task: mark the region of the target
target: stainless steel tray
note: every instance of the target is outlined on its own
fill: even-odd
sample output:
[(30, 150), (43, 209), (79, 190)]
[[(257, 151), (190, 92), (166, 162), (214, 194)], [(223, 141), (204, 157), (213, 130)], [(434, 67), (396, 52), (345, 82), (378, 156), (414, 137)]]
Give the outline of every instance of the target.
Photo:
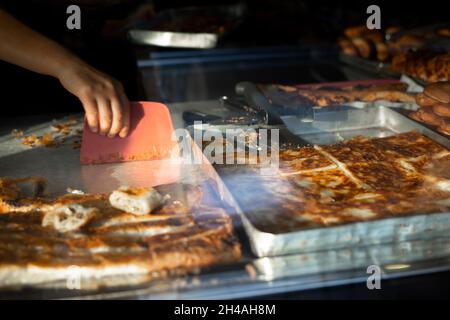
[(410, 119), (393, 109), (379, 105), (360, 109), (344, 106), (321, 108), (315, 110), (315, 121), (311, 122), (301, 122), (294, 116), (282, 116), (281, 118), (289, 130), (293, 133), (300, 136), (311, 144), (333, 144), (353, 137), (357, 135), (363, 135), (371, 137), (384, 137), (399, 133), (415, 130), (425, 135), (448, 148), (450, 148), (450, 140), (435, 132)]
[[(425, 237), (433, 237), (447, 235), (450, 229), (450, 212), (414, 216), (355, 223), (341, 226), (313, 229), (294, 230), (286, 233), (265, 232), (256, 227), (258, 220), (263, 221), (271, 218), (278, 213), (274, 211), (269, 218), (266, 212), (258, 216), (258, 212), (243, 212), (243, 224), (249, 237), (252, 250), (257, 256), (262, 257), (293, 253), (335, 249), (353, 246), (386, 243), (410, 240)], [(420, 132), (439, 143), (450, 149), (450, 140), (412, 121), (394, 110), (384, 107), (376, 107), (361, 109), (356, 109), (349, 107), (340, 107), (336, 108), (324, 108), (318, 111), (316, 121), (307, 123), (299, 121), (295, 116), (281, 117), (291, 131), (298, 135), (311, 144), (332, 144), (357, 135), (362, 135), (374, 137), (382, 137), (413, 130)], [(234, 188), (228, 186), (232, 193)], [(240, 203), (236, 194), (235, 199)]]
[[(183, 153), (167, 159), (96, 165), (81, 166), (79, 160), (79, 150), (72, 148), (73, 139), (77, 140), (76, 134), (71, 133), (66, 137), (67, 142), (56, 148), (37, 147), (33, 148), (22, 145), (20, 141), (11, 135), (0, 136), (0, 177), (8, 176), (14, 177), (41, 176), (48, 179), (49, 185), (49, 196), (53, 197), (67, 193), (67, 188), (89, 192), (108, 192), (122, 185), (144, 186), (177, 182), (197, 185), (201, 185), (205, 199), (225, 208), (229, 214), (233, 216), (237, 210), (233, 207), (235, 203), (221, 181), (220, 177), (204, 156), (185, 129), (178, 129), (177, 135), (180, 139), (179, 143)], [(0, 297), (5, 297), (4, 291), (10, 290), (17, 295), (25, 288), (24, 297), (34, 297), (25, 295), (28, 289), (38, 290), (40, 296), (65, 297), (75, 295), (98, 294), (115, 289), (122, 290), (126, 285), (128, 292), (144, 285), (150, 292), (153, 287), (157, 292), (162, 285), (171, 288), (182, 289), (191, 284), (182, 279), (177, 282), (174, 277), (151, 280), (145, 275), (132, 275), (83, 279), (82, 290), (68, 290), (66, 284), (66, 279), (29, 285), (25, 283), (10, 284), (6, 286), (0, 282)], [(65, 118), (58, 121), (49, 122), (24, 130), (25, 135), (35, 134), (39, 136), (50, 131), (51, 125), (64, 123), (69, 119)], [(83, 118), (79, 115), (73, 128), (78, 129), (82, 127)], [(213, 268), (226, 268), (226, 266), (214, 266)]]
[[(236, 84), (235, 88), (235, 92), (239, 95), (243, 96), (250, 107), (256, 110), (263, 110), (267, 112), (268, 116), (268, 123), (273, 124), (284, 124), (283, 117), (290, 116), (295, 116), (299, 121), (306, 122), (313, 122), (315, 118), (315, 114), (326, 107), (317, 107), (310, 105), (308, 101), (306, 103), (295, 94), (283, 93), (278, 91), (277, 89), (273, 90), (272, 85), (259, 85), (249, 82), (241, 82)], [(416, 103), (412, 102), (404, 103), (395, 102), (383, 100), (378, 100), (370, 102), (356, 101), (346, 103), (346, 106), (352, 107), (360, 109), (377, 107), (382, 106), (386, 106), (392, 108), (410, 110), (416, 111), (419, 107)], [(424, 89), (408, 77), (402, 76), (401, 81), (408, 85), (408, 92), (420, 92)], [(325, 108), (330, 110), (330, 107)]]
[[(267, 111), (269, 118), (269, 123), (273, 124), (284, 125), (286, 121), (294, 122), (298, 121), (307, 122), (314, 121), (317, 112), (319, 119), (323, 120), (323, 114), (321, 115), (323, 108), (319, 107), (312, 107), (312, 111), (309, 117), (305, 119), (305, 110), (299, 110), (303, 108), (301, 104), (286, 106), (268, 100), (272, 93), (268, 92), (263, 93), (264, 87), (270, 87), (270, 85), (256, 85), (250, 82), (241, 82), (235, 85), (235, 90), (237, 94), (242, 96), (246, 99), (249, 106), (257, 110), (263, 110)], [(408, 115), (420, 108), (415, 102), (401, 103), (382, 100), (377, 100), (372, 102), (366, 102), (356, 101), (348, 103), (344, 106), (360, 109), (384, 107), (394, 108), (400, 113), (404, 115)], [(424, 87), (414, 79), (408, 76), (402, 75), (400, 81), (408, 85), (407, 91), (411, 93), (423, 92)], [(436, 132), (435, 127), (422, 124), (421, 125)], [(286, 96), (279, 100), (292, 100), (292, 97)], [(327, 107), (328, 110), (338, 110), (335, 108)]]
[[(5, 299), (24, 298), (43, 299), (58, 298), (95, 299), (122, 299), (126, 298), (141, 299), (221, 299), (246, 298), (322, 287), (352, 283), (365, 287), (367, 278), (366, 267), (373, 264), (379, 265), (383, 272), (382, 279), (393, 278), (408, 275), (422, 274), (450, 269), (450, 238), (435, 239), (426, 239), (412, 242), (405, 242), (370, 246), (370, 253), (362, 247), (358, 247), (309, 253), (255, 259), (247, 254), (241, 263), (231, 266), (214, 268), (193, 277), (170, 278), (134, 286), (130, 281), (127, 285), (112, 289), (103, 288), (88, 290), (57, 290), (49, 288), (42, 288), (22, 290), (0, 291), (0, 298)], [(30, 125), (21, 119), (0, 119), (3, 131), (0, 135), (0, 168), (1, 174), (13, 175), (17, 174), (26, 175), (41, 173), (50, 174), (58, 180), (57, 186), (52, 183), (53, 191), (57, 193), (64, 192), (67, 185), (76, 186), (71, 182), (78, 182), (77, 171), (78, 151), (68, 147), (55, 149), (29, 149), (21, 145), (9, 135), (4, 135), (14, 128), (24, 129)], [(40, 121), (41, 125), (28, 129), (27, 133), (41, 133), (51, 124)], [(242, 238), (244, 252), (249, 252), (245, 235)], [(82, 115), (77, 118), (82, 124)], [(237, 228), (240, 233), (245, 231)]]
[(204, 7), (193, 7), (163, 11), (150, 21), (136, 25), (128, 31), (128, 37), (133, 43), (141, 45), (148, 45), (160, 47), (206, 49), (215, 48), (222, 37), (229, 33), (230, 29), (222, 33), (208, 32), (199, 32), (167, 31), (161, 30), (160, 27), (163, 23), (178, 23), (184, 19), (191, 19), (195, 18), (200, 19), (205, 16), (215, 16), (221, 18), (228, 18), (234, 20), (232, 29), (236, 28), (243, 18), (246, 8), (242, 3), (237, 5)]
[[(418, 274), (418, 261), (433, 261), (435, 265), (441, 265), (435, 270), (445, 270), (449, 269), (448, 258), (450, 247), (447, 238), (433, 238), (435, 239), (407, 241), (388, 244), (382, 244), (339, 249), (271, 257), (260, 258), (254, 261), (254, 265), (261, 277), (269, 281), (273, 281), (280, 278), (295, 277), (303, 279), (302, 285), (306, 288), (315, 287), (314, 282), (318, 279), (329, 282), (342, 282), (344, 278), (349, 277), (355, 281), (359, 278), (365, 282), (368, 276), (367, 268), (372, 265), (379, 266), (383, 280), (397, 276), (409, 276)], [(340, 279), (335, 278), (335, 274), (340, 274)], [(333, 270), (334, 275), (329, 271)]]
[[(66, 143), (55, 148), (37, 147), (32, 148), (22, 145), (20, 141), (11, 135), (0, 136), (0, 176), (20, 177), (33, 176), (41, 176), (49, 180), (48, 193), (51, 197), (65, 194), (67, 188), (80, 190), (91, 193), (109, 192), (122, 185), (146, 185), (167, 179), (167, 174), (155, 172), (155, 168), (161, 171), (174, 169), (177, 173), (170, 177), (178, 182), (195, 184), (209, 178), (208, 175), (212, 175), (216, 180), (218, 177), (211, 165), (207, 166), (207, 162), (190, 162), (177, 156), (161, 160), (144, 161), (82, 166), (79, 160), (79, 150), (72, 147), (73, 140), (80, 140), (71, 133), (66, 138)], [(192, 157), (196, 158), (203, 157), (201, 151), (192, 140), (187, 130), (179, 129), (180, 141)], [(70, 117), (28, 128), (23, 132), (27, 136), (34, 134), (40, 136), (47, 132), (51, 132), (51, 125), (63, 123), (74, 117)], [(73, 126), (74, 129), (82, 129), (82, 116), (76, 118), (78, 123)]]

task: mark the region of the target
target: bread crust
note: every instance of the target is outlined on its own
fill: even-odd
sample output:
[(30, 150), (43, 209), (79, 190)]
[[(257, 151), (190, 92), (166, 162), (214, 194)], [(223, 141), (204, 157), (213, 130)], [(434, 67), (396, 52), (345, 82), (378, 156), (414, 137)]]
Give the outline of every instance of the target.
[(435, 103), (437, 104), (433, 105), (433, 110), (436, 115), (443, 117), (450, 117), (450, 103)]
[(18, 193), (3, 192), (17, 201), (29, 204), (29, 208), (22, 207), (0, 214), (0, 286), (21, 285), (34, 285), (57, 281), (64, 281), (71, 275), (70, 266), (78, 266), (82, 271), (83, 281), (88, 284), (95, 280), (110, 276), (115, 279), (105, 280), (105, 285), (115, 284), (117, 277), (129, 276), (133, 277), (145, 275), (142, 279), (146, 281), (155, 277), (169, 276), (176, 272), (188, 273), (210, 265), (234, 262), (241, 258), (240, 245), (233, 233), (232, 221), (224, 209), (210, 205), (204, 200), (202, 189), (197, 186), (173, 184), (156, 188), (167, 197), (167, 202), (153, 213), (144, 215), (136, 215), (111, 207), (108, 200), (110, 194), (68, 194), (55, 199), (20, 199)]
[(417, 94), (415, 99), (417, 104), (422, 107), (432, 107), (436, 102), (435, 100), (427, 95), (423, 92)]
[[(314, 150), (318, 152), (333, 164), (324, 166), (318, 161), (307, 162), (302, 158), (317, 157), (309, 146), (302, 150), (289, 150), (280, 160), (281, 172), (277, 175), (267, 176), (258, 180), (258, 194), (262, 194), (261, 199), (238, 199), (249, 212), (248, 217), (259, 230), (272, 233), (294, 232), (308, 228), (314, 228), (400, 216), (441, 212), (447, 212), (450, 208), (450, 181), (450, 151), (427, 137), (417, 132), (408, 132), (383, 138), (356, 137), (334, 145), (314, 146)], [(237, 191), (251, 187), (250, 183), (240, 182)], [(301, 161), (294, 161), (302, 155)]]

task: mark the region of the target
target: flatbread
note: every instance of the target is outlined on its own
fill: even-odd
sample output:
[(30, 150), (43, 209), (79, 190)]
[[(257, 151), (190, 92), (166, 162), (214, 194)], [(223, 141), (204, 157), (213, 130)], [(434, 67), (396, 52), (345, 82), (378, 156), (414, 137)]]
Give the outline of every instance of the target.
[[(204, 267), (238, 261), (241, 256), (240, 244), (234, 234), (231, 219), (223, 208), (211, 205), (208, 199), (203, 200), (202, 190), (197, 187), (173, 184), (156, 188), (165, 195), (165, 205), (150, 214), (136, 215), (112, 207), (108, 202), (109, 194), (66, 195), (53, 200), (28, 199), (34, 209), (5, 212), (0, 216), (0, 286), (41, 285), (51, 282), (65, 281), (73, 275), (72, 266), (77, 267), (85, 285), (104, 278), (102, 285), (106, 286), (115, 284), (118, 277), (131, 277), (142, 276), (141, 281), (147, 281), (153, 278), (192, 272)], [(51, 218), (61, 207), (66, 209), (63, 213), (71, 214), (72, 208), (76, 217), (83, 220), (72, 222), (69, 228), (58, 228)], [(89, 213), (81, 218), (77, 216), (80, 212)], [(63, 222), (58, 215), (58, 223)]]
[(412, 214), (444, 212), (450, 210), (450, 152), (444, 147), (417, 132), (409, 132), (383, 138), (369, 138), (359, 136), (341, 143), (325, 146), (316, 146), (283, 151), (280, 156), (280, 171), (278, 176), (264, 177), (258, 185), (258, 190), (266, 188), (270, 191), (257, 192), (263, 195), (260, 200), (253, 198), (246, 200), (250, 204), (262, 201), (267, 208), (261, 215), (250, 215), (253, 224), (264, 232), (290, 232), (306, 228), (336, 225)]

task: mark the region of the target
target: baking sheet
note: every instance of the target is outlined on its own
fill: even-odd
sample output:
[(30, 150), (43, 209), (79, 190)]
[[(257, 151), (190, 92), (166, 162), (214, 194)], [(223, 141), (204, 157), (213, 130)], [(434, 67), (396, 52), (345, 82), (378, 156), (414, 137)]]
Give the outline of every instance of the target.
[[(67, 188), (91, 193), (96, 192), (110, 192), (120, 186), (141, 186), (156, 185), (176, 182), (202, 186), (204, 200), (224, 208), (231, 216), (236, 211), (233, 207), (234, 203), (224, 187), (217, 173), (190, 137), (189, 133), (181, 128), (177, 132), (179, 139), (179, 146), (183, 153), (174, 157), (162, 160), (140, 161), (110, 164), (80, 166), (79, 150), (72, 147), (71, 140), (77, 138), (68, 134), (66, 143), (55, 148), (41, 147), (30, 148), (21, 144), (20, 140), (9, 134), (0, 138), (0, 177), (8, 176), (13, 177), (41, 176), (49, 180), (49, 196), (53, 197), (67, 193)], [(124, 275), (108, 278), (95, 278), (83, 279), (83, 290), (94, 292), (110, 287), (120, 287), (133, 285), (152, 284), (153, 280), (147, 275)], [(58, 295), (63, 296), (71, 293), (66, 286), (66, 279), (62, 281), (36, 283), (33, 287), (44, 289), (59, 290)], [(63, 119), (59, 121), (47, 123), (25, 130), (25, 135), (35, 134), (40, 136), (49, 131), (52, 124), (64, 123), (68, 119)], [(16, 291), (25, 287), (29, 288), (26, 283), (12, 287)], [(80, 128), (82, 124), (82, 118), (78, 117), (74, 128)], [(11, 289), (9, 284), (7, 288), (2, 286), (2, 290)], [(171, 281), (172, 277), (161, 281)]]
[[(336, 272), (352, 270), (354, 276), (359, 276), (364, 279), (368, 276), (367, 271), (368, 266), (375, 265), (379, 267), (382, 273), (383, 278), (396, 274), (414, 274), (417, 270), (416, 261), (446, 259), (450, 253), (450, 246), (448, 242), (449, 238), (433, 238), (435, 239), (406, 241), (389, 244), (382, 244), (366, 246), (358, 246), (351, 248), (344, 248), (333, 250), (294, 254), (277, 257), (266, 257), (255, 260), (254, 265), (260, 276), (267, 280), (272, 281), (279, 278), (291, 276), (302, 277), (309, 275), (320, 275), (326, 278), (330, 271)], [(449, 266), (445, 260), (440, 262), (442, 270)]]
[[(304, 98), (294, 94), (281, 92), (277, 89), (273, 90), (273, 85), (259, 85), (249, 82), (238, 82), (235, 87), (236, 94), (243, 96), (246, 100), (249, 106), (256, 110), (264, 110), (268, 115), (268, 124), (284, 124), (283, 117), (290, 116), (295, 116), (299, 121), (306, 122), (313, 122), (317, 111), (325, 108), (329, 108), (333, 106), (321, 107), (316, 107), (304, 102)], [(362, 109), (383, 106), (387, 106), (393, 108), (417, 111), (419, 107), (415, 102), (407, 102), (402, 103), (383, 100), (376, 100), (371, 102), (355, 101), (345, 103), (345, 106), (349, 106)], [(407, 92), (413, 92), (422, 91), (423, 89), (408, 77), (402, 77), (402, 81), (408, 85)], [(374, 79), (371, 80), (348, 82), (348, 85), (357, 83), (361, 84), (378, 83), (389, 83), (396, 80), (384, 80)], [(346, 82), (336, 82), (335, 86), (341, 86)], [(307, 85), (298, 85), (295, 87), (310, 86), (314, 86), (308, 83)], [(330, 86), (330, 83), (325, 84)]]
[[(25, 298), (42, 299), (68, 298), (83, 299), (123, 299), (127, 298), (142, 299), (235, 299), (277, 294), (316, 288), (359, 282), (364, 286), (367, 279), (366, 267), (370, 265), (379, 265), (383, 271), (382, 279), (393, 278), (446, 270), (450, 270), (450, 239), (446, 238), (433, 240), (429, 239), (411, 242), (403, 242), (395, 244), (371, 245), (371, 251), (362, 253), (363, 247), (344, 248), (338, 251), (333, 249), (315, 253), (308, 253), (256, 259), (247, 252), (247, 238), (244, 234), (241, 238), (245, 255), (242, 262), (231, 266), (219, 266), (197, 275), (186, 277), (177, 277), (136, 284), (125, 278), (125, 285), (115, 288), (92, 288), (92, 290), (55, 290), (50, 287), (21, 290), (0, 290), (0, 298), (5, 299)], [(11, 169), (29, 176), (24, 167), (30, 168), (34, 172), (40, 171), (33, 168), (33, 162), (37, 163), (38, 168), (55, 168), (54, 173), (60, 177), (59, 192), (64, 192), (67, 185), (74, 176), (69, 170), (77, 165), (76, 159), (79, 151), (72, 149), (70, 145), (65, 148), (38, 150), (26, 148), (8, 134), (0, 137), (0, 172), (5, 175)], [(3, 134), (14, 128), (21, 128), (22, 119), (2, 120)], [(45, 122), (31, 128), (26, 132), (43, 133), (52, 122)], [(18, 155), (32, 150), (34, 155), (40, 154), (48, 158), (31, 158)], [(77, 117), (81, 124), (82, 115)], [(245, 232), (238, 227), (238, 233)], [(40, 162), (48, 162), (45, 166)], [(3, 171), (5, 164), (8, 169)], [(53, 188), (57, 193), (59, 188)], [(424, 254), (418, 254), (419, 249)]]
[(448, 139), (433, 131), (413, 121), (394, 110), (390, 108), (382, 106), (378, 106), (368, 107), (361, 109), (345, 106), (318, 108), (315, 113), (316, 117), (314, 122), (307, 123), (299, 121), (295, 116), (283, 116), (281, 117), (288, 128), (294, 134), (299, 135), (310, 144), (332, 144), (349, 139), (357, 135), (362, 135), (370, 137), (384, 137), (404, 132), (415, 130), (427, 136), (450, 149), (450, 143)]
[[(302, 252), (309, 252), (354, 246), (403, 241), (415, 239), (422, 237), (433, 237), (445, 235), (450, 231), (450, 213), (440, 213), (355, 223), (340, 226), (323, 228), (269, 232), (267, 228), (263, 231), (258, 227), (259, 223), (266, 226), (276, 219), (277, 212), (262, 211), (259, 215), (257, 207), (254, 212), (244, 210), (249, 207), (249, 202), (233, 192), (233, 186), (228, 186), (243, 210), (243, 224), (248, 234), (253, 253), (260, 257)], [(311, 144), (331, 144), (360, 135), (375, 137), (383, 137), (414, 130), (423, 134), (450, 149), (450, 140), (390, 109), (385, 107), (376, 107), (361, 109), (356, 109), (349, 107), (332, 107), (319, 110), (317, 119), (313, 122), (301, 122), (294, 116), (281, 117), (291, 132), (298, 135)], [(250, 179), (246, 175), (242, 174), (241, 179)], [(240, 179), (235, 179), (235, 184)], [(223, 177), (226, 184), (227, 179)]]
[[(142, 186), (155, 185), (175, 182), (195, 184), (209, 178), (208, 174), (214, 174), (212, 167), (202, 166), (202, 162), (192, 163), (177, 155), (171, 158), (161, 160), (143, 161), (95, 165), (80, 165), (80, 156), (79, 149), (74, 149), (72, 145), (73, 140), (80, 138), (70, 134), (66, 137), (66, 142), (58, 147), (36, 147), (32, 148), (21, 144), (20, 140), (9, 134), (0, 138), (0, 176), (20, 177), (35, 176), (41, 176), (49, 180), (49, 196), (53, 197), (66, 193), (68, 188), (94, 193), (109, 192), (123, 185), (134, 186)], [(51, 131), (51, 125), (64, 123), (75, 118), (70, 117), (32, 127), (25, 130), (23, 135), (28, 136), (33, 134), (40, 136)], [(193, 157), (203, 157), (186, 130), (178, 129), (180, 140), (180, 146), (188, 147)], [(83, 122), (81, 116), (76, 118), (77, 123), (73, 125), (73, 129), (81, 129)]]

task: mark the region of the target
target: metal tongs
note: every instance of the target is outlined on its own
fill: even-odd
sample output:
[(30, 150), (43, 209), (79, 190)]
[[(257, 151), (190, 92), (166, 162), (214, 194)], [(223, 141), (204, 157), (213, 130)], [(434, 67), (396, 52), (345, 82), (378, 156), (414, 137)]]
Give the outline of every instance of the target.
[(252, 108), (247, 105), (243, 98), (223, 96), (218, 99), (221, 107), (230, 110), (231, 114), (227, 116), (214, 115), (192, 110), (190, 110), (183, 112), (183, 118), (186, 123), (191, 124), (196, 121), (200, 121), (203, 123), (216, 126), (225, 125), (239, 125), (244, 126), (263, 125), (267, 125), (268, 121), (268, 115), (266, 111)]
[(221, 106), (232, 110), (237, 111), (242, 114), (243, 119), (246, 124), (251, 125), (260, 124), (267, 125), (268, 121), (268, 114), (266, 110), (252, 108), (248, 105), (244, 99), (235, 97), (236, 98), (231, 98), (227, 96), (223, 96), (219, 98)]
[[(276, 124), (280, 125), (279, 130), (280, 137), (283, 142), (290, 145), (295, 146), (307, 145), (307, 142), (298, 136), (290, 132), (287, 128), (279, 113), (276, 110), (267, 100), (265, 96), (259, 91), (253, 83), (247, 82), (241, 82), (236, 85), (235, 90), (237, 94), (243, 96), (251, 108), (260, 112), (265, 112), (268, 117), (267, 124)], [(296, 111), (300, 120), (309, 122), (314, 121), (314, 111), (312, 107), (306, 111)], [(304, 109), (302, 107), (295, 109)]]
[(263, 111), (267, 113), (269, 118), (268, 122), (279, 124), (284, 124), (280, 117), (282, 115), (278, 110), (282, 107), (286, 107), (295, 112), (295, 116), (302, 122), (310, 122), (314, 121), (314, 110), (313, 106), (307, 106), (301, 105), (296, 101), (295, 97), (287, 97), (281, 96), (277, 98), (276, 104), (269, 102), (266, 98), (253, 83), (247, 82), (241, 82), (236, 85), (235, 90), (237, 94), (243, 96), (252, 109), (258, 110), (259, 112)]

